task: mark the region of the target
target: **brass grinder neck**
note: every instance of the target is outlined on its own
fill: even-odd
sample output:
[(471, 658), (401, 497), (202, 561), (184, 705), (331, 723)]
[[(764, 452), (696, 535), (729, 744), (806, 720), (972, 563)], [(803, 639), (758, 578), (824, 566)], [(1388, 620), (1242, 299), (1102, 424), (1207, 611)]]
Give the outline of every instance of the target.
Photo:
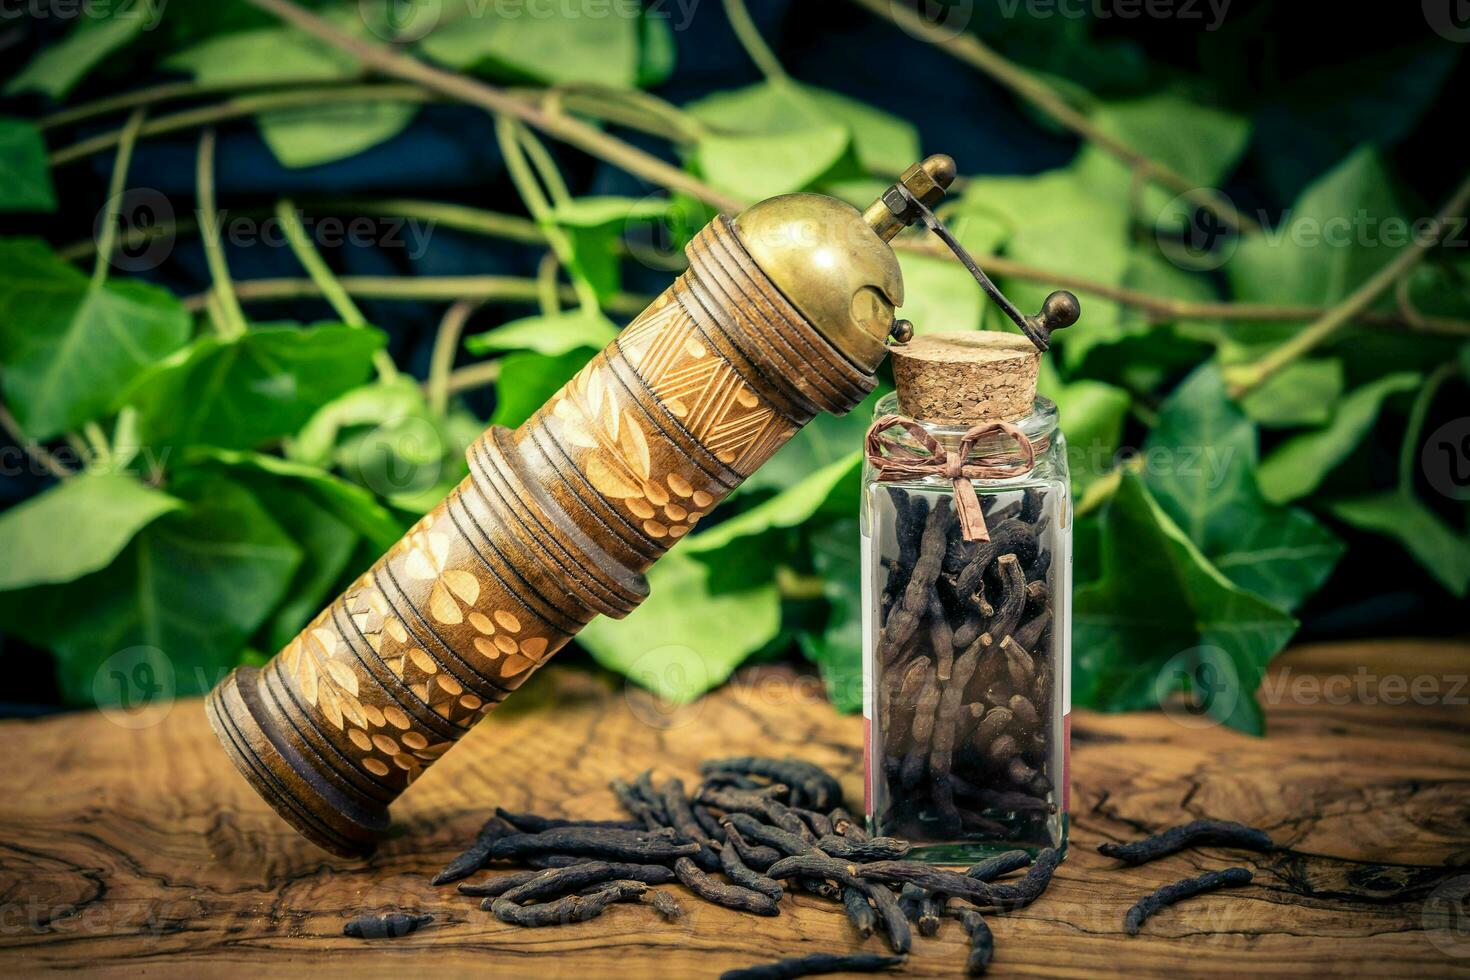
[(956, 175), (956, 162), (947, 155), (940, 154), (931, 156), (906, 170), (895, 185), (891, 186), (864, 212), (864, 218), (883, 241), (890, 242), (901, 231), (920, 218), (899, 188), (899, 184), (931, 210), (944, 198)]

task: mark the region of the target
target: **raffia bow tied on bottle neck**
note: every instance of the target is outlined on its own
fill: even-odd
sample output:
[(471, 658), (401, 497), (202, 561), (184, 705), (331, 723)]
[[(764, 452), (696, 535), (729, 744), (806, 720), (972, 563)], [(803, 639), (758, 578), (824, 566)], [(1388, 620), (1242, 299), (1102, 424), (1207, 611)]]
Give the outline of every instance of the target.
[[(978, 423), (963, 434), (954, 449), (948, 451), (918, 422), (902, 415), (890, 414), (876, 419), (866, 433), (866, 456), (880, 482), (897, 482), (902, 480), (938, 476), (953, 481), (956, 505), (964, 540), (987, 542), (990, 538), (979, 499), (971, 481), (1001, 479), (1023, 475), (1034, 468), (1037, 448), (1021, 429), (1011, 423), (1000, 421)], [(1015, 439), (1017, 452), (992, 454), (970, 458), (975, 446), (988, 437), (997, 434)], [(927, 454), (920, 453), (913, 447), (886, 434), (897, 428), (906, 430)]]

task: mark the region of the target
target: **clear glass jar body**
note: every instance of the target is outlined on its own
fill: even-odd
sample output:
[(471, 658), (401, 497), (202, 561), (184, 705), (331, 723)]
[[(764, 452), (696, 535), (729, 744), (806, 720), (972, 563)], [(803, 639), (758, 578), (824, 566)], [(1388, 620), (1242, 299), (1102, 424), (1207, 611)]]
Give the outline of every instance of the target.
[[(1032, 414), (1016, 423), (1038, 449), (1034, 467), (1025, 475), (993, 481), (973, 480), (991, 537), (990, 543), (964, 542), (954, 506), (954, 484), (939, 476), (881, 483), (870, 465), (864, 471), (862, 519), (866, 749), (866, 810), (870, 832), (913, 841), (915, 857), (947, 863), (968, 862), (1002, 850), (1066, 847), (1068, 795), (1072, 510), (1065, 448), (1054, 403), (1038, 397)], [(967, 427), (924, 425), (944, 448), (954, 448)], [(1015, 451), (1014, 439), (1000, 438), (977, 447), (973, 456)], [(880, 400), (875, 415), (897, 412), (896, 395)]]

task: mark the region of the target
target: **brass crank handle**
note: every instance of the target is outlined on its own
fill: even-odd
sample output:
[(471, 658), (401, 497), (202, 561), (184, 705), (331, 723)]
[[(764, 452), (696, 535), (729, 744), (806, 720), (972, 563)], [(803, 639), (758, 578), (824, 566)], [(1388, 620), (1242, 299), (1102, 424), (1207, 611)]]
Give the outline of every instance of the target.
[(1071, 326), (1080, 318), (1080, 303), (1073, 293), (1066, 290), (1055, 291), (1046, 298), (1040, 313), (1035, 316), (1025, 316), (999, 289), (948, 229), (924, 203), (901, 182), (893, 185), (906, 202), (906, 210), (916, 215), (937, 236), (946, 244), (977, 281), (988, 296), (1022, 331), (1041, 352), (1049, 351), (1051, 335), (1054, 331)]

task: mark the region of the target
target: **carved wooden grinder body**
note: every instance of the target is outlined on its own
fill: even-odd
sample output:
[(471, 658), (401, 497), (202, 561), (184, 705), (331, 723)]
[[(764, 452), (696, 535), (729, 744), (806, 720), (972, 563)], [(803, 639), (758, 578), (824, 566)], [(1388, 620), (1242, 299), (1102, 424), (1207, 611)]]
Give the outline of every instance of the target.
[[(800, 194), (763, 202), (734, 219), (716, 217), (687, 248), (690, 269), (517, 431), (492, 426), (469, 450), (470, 476), (263, 668), (239, 667), (209, 695), (210, 722), (234, 763), (275, 810), (312, 841), (338, 854), (365, 854), (388, 825), (388, 804), (597, 614), (624, 617), (648, 594), (644, 572), (819, 411), (846, 413), (872, 389), (902, 295), (901, 277), (888, 241), (915, 217), (893, 191), (864, 215), (832, 198)], [(908, 170), (900, 184), (927, 204), (937, 202), (953, 177), (953, 162), (938, 156)]]

